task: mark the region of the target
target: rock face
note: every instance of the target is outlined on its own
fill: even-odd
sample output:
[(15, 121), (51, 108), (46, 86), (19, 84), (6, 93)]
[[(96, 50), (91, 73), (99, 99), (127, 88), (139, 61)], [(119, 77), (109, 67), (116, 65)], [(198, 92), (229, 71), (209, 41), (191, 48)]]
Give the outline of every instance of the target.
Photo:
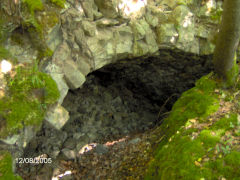
[[(121, 1), (117, 0), (109, 1), (94, 0), (77, 3), (72, 3), (61, 15), (61, 23), (62, 41), (54, 52), (52, 62), (60, 67), (67, 86), (71, 89), (79, 88), (83, 83), (87, 74), (104, 66), (112, 63), (124, 58), (130, 58), (154, 55), (160, 48), (177, 48), (185, 51), (203, 55), (212, 53), (214, 46), (212, 43), (212, 38), (217, 27), (211, 25), (218, 22), (212, 21), (205, 5), (198, 4), (194, 1), (181, 1), (176, 0), (168, 1), (132, 1)], [(62, 84), (62, 79), (51, 73), (53, 78), (58, 81), (57, 84)], [(59, 103), (61, 103), (67, 92), (61, 89), (61, 97)], [(214, 8), (220, 7), (214, 4)]]

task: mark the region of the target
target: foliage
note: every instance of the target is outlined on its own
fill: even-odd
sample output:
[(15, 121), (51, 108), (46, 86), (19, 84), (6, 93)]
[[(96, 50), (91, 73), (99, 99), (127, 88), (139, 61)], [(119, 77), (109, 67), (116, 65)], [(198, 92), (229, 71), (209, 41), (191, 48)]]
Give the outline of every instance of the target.
[(23, 3), (27, 3), (26, 4), (28, 7), (29, 12), (34, 15), (35, 11), (38, 10), (42, 10), (43, 9), (43, 5), (41, 0), (33, 0), (35, 1), (29, 0), (23, 0)]
[(9, 51), (2, 46), (0, 44), (0, 59), (10, 59), (11, 63), (16, 64), (17, 63), (17, 59), (14, 57), (12, 55)]
[(0, 113), (6, 121), (6, 128), (2, 128), (0, 132), (0, 136), (4, 137), (10, 134), (17, 133), (18, 130), (22, 129), (24, 125), (32, 125), (37, 127), (43, 121), (45, 111), (47, 106), (56, 102), (59, 97), (59, 92), (56, 84), (54, 80), (52, 80), (50, 76), (44, 73), (38, 71), (36, 63), (33, 67), (29, 68), (18, 67), (16, 70), (16, 75), (12, 78), (7, 76), (9, 91), (9, 95), (4, 97), (5, 98), (0, 99)]
[(211, 16), (210, 16), (212, 20), (218, 22), (220, 25), (221, 19), (221, 18), (223, 10), (222, 8), (218, 8), (216, 9), (212, 9), (211, 12)]
[(41, 31), (41, 28), (35, 17), (35, 11), (39, 11), (43, 10), (43, 6), (44, 7), (41, 0), (33, 0), (35, 1), (29, 0), (23, 0), (23, 4), (28, 7), (27, 8), (27, 9), (29, 13), (28, 19), (27, 17), (23, 23), (23, 25), (26, 25), (27, 27), (32, 26), (39, 32)]
[(0, 46), (0, 58), (7, 59), (11, 57), (11, 56), (8, 50), (7, 50), (2, 46)]
[(12, 169), (12, 158), (10, 154), (10, 153), (4, 151), (0, 151), (0, 180), (19, 180), (23, 179), (21, 177), (17, 176), (14, 175)]
[(66, 0), (50, 0), (50, 2), (62, 8), (64, 8), (64, 3), (65, 5)]
[(239, 126), (238, 115), (235, 113), (230, 114), (213, 122), (209, 120), (209, 116), (219, 109), (219, 98), (215, 91), (217, 84), (210, 73), (208, 76), (205, 76), (196, 82), (196, 87), (185, 92), (174, 105), (169, 116), (160, 127), (165, 135), (165, 139), (161, 142), (154, 158), (150, 163), (145, 179), (157, 179), (161, 180), (170, 179), (187, 179), (191, 180), (198, 179), (218, 179), (221, 177), (228, 179), (236, 179), (240, 177), (240, 173), (238, 170), (240, 166), (240, 153), (234, 144), (235, 129)]

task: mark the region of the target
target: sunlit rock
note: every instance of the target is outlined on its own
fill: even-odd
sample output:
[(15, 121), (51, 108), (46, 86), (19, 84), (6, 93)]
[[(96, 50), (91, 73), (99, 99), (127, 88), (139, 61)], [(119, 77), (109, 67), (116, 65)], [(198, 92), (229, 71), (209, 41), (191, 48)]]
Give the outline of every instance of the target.
[(66, 109), (61, 106), (62, 105), (57, 104), (57, 105), (50, 108), (46, 114), (45, 120), (49, 122), (53, 127), (59, 130), (63, 127), (68, 120), (69, 119), (69, 115), (68, 111), (64, 110)]
[(64, 63), (63, 70), (66, 80), (67, 83), (71, 89), (75, 89), (81, 87), (81, 86), (85, 81), (85, 77), (80, 71), (77, 67), (76, 63), (72, 60), (69, 59), (69, 60)]
[(7, 72), (11, 71), (12, 67), (12, 65), (9, 61), (5, 60), (2, 60), (1, 62), (1, 66), (0, 69), (1, 67), (1, 72), (4, 73), (9, 73)]

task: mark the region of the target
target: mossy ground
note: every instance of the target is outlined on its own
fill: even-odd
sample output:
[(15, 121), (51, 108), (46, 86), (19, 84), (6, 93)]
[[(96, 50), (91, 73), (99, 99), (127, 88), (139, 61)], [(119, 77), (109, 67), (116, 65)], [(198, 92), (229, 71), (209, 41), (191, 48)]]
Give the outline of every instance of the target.
[(239, 98), (240, 100), (238, 85), (236, 87), (229, 90), (224, 90), (220, 89), (210, 73), (209, 75), (198, 80), (195, 87), (185, 92), (174, 105), (168, 118), (164, 122), (160, 128), (165, 134), (158, 147), (155, 155), (150, 163), (146, 174), (145, 179), (156, 179), (160, 180), (171, 179), (187, 179), (191, 180), (210, 179), (240, 179), (240, 149), (239, 145), (240, 121), (240, 109)]
[(0, 180), (21, 180), (22, 178), (13, 174), (12, 167), (12, 158), (10, 153), (4, 151), (0, 151)]

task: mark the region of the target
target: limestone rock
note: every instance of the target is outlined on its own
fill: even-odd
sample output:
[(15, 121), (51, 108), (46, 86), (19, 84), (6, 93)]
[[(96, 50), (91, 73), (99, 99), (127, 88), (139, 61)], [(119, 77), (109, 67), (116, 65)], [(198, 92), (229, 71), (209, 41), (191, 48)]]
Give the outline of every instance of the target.
[(195, 53), (199, 53), (199, 45), (200, 44), (196, 43), (195, 36), (195, 29), (194, 16), (192, 12), (187, 7), (183, 5), (179, 5), (173, 10), (172, 14), (172, 18), (174, 18), (173, 22), (174, 21), (177, 28), (178, 34), (179, 34), (177, 42), (176, 47), (186, 51), (189, 52)]
[(153, 15), (149, 12), (147, 13), (146, 13), (145, 17), (148, 24), (152, 26), (152, 27), (156, 27), (158, 25), (159, 21), (158, 22), (158, 17)]
[(208, 28), (200, 24), (197, 26), (196, 27), (196, 36), (203, 38), (208, 38), (209, 34), (209, 29), (206, 29)]
[(105, 1), (99, 0), (95, 0), (95, 2), (100, 11), (105, 17), (110, 18), (114, 18), (118, 16), (117, 8), (118, 2), (117, 0), (103, 0)]
[(149, 52), (148, 45), (142, 40), (138, 41), (136, 41), (133, 46), (133, 57), (139, 57), (145, 55)]
[(0, 140), (9, 145), (15, 145), (13, 144), (17, 145), (17, 147), (21, 150), (25, 148), (26, 146), (35, 136), (40, 127), (27, 126), (23, 129), (17, 134), (12, 135), (7, 137), (8, 138), (0, 139)]
[(115, 19), (103, 18), (100, 19), (96, 21), (96, 25), (100, 27), (113, 26), (119, 24), (119, 21)]
[(128, 55), (132, 53), (133, 37), (133, 33), (130, 27), (125, 25), (122, 25), (122, 26), (115, 29), (116, 30), (115, 37), (115, 54), (116, 52), (115, 57), (116, 55), (119, 59), (128, 57)]
[(87, 18), (89, 18), (91, 20), (95, 19), (94, 18), (93, 4), (94, 2), (93, 1), (95, 0), (87, 0), (89, 1), (84, 1), (80, 4), (82, 4), (82, 7)]
[(113, 47), (113, 33), (111, 29), (101, 29), (97, 31), (98, 35), (98, 36), (90, 38), (86, 38), (86, 43), (92, 55), (95, 62), (95, 69), (98, 69), (105, 65), (109, 63), (112, 58), (114, 54)]
[(191, 24), (193, 21), (192, 16), (193, 18), (193, 13), (190, 11), (188, 7), (183, 5), (180, 5), (176, 7), (171, 14), (171, 20), (174, 21), (175, 24), (178, 25), (186, 27), (186, 26), (191, 25)]
[(52, 58), (52, 62), (61, 67), (62, 67), (62, 64), (70, 58), (71, 51), (67, 43), (67, 42), (64, 41), (63, 43), (59, 45), (57, 49), (55, 51)]
[(8, 138), (6, 138), (0, 140), (7, 144), (12, 145), (16, 143), (20, 136), (19, 134), (15, 134), (11, 136), (6, 137)]
[(155, 53), (158, 49), (158, 45), (156, 41), (156, 36), (154, 32), (150, 29), (147, 33), (145, 37), (145, 42), (146, 42), (148, 46), (149, 52), (151, 54)]
[(68, 87), (64, 78), (64, 74), (61, 68), (55, 64), (53, 63), (48, 63), (46, 67), (45, 67), (43, 71), (49, 74), (56, 83), (59, 91), (60, 92), (60, 96), (57, 103), (62, 104), (63, 101), (65, 97), (66, 96), (69, 89), (69, 87)]
[(90, 61), (89, 58), (79, 55), (77, 55), (75, 56), (76, 60), (75, 62), (77, 66), (81, 73), (85, 76), (91, 71), (91, 66), (89, 62)]
[(60, 93), (60, 97), (59, 97), (58, 102), (59, 104), (63, 104), (62, 103), (65, 97), (66, 96), (69, 89), (69, 88), (66, 83), (64, 79), (64, 74), (52, 73), (50, 74), (52, 78), (56, 83), (58, 87)]
[(63, 154), (65, 158), (65, 159), (69, 160), (73, 160), (76, 159), (76, 152), (73, 150), (69, 150), (71, 149), (64, 148), (64, 150), (63, 148), (61, 152), (63, 153)]
[(157, 40), (158, 44), (173, 44), (175, 43), (178, 36), (178, 33), (176, 29), (174, 24), (162, 24), (157, 27)]
[(177, 6), (178, 2), (177, 0), (162, 0), (159, 5), (166, 5), (170, 7), (172, 9), (173, 9)]
[(60, 28), (60, 24), (58, 24), (54, 26), (49, 33), (46, 38), (46, 42), (49, 48), (53, 51), (55, 51), (57, 47), (62, 41), (62, 36)]
[(131, 20), (130, 25), (134, 34), (135, 40), (140, 40), (144, 38), (147, 32), (151, 31), (151, 29), (149, 25), (146, 21), (145, 19), (142, 19), (138, 21), (132, 21)]
[(90, 21), (82, 21), (82, 25), (83, 29), (86, 34), (87, 35), (92, 37), (95, 36), (96, 32), (96, 25), (93, 23), (88, 22)]
[(85, 81), (85, 77), (80, 71), (77, 67), (76, 63), (72, 60), (68, 59), (68, 60), (64, 62), (64, 64), (62, 68), (63, 68), (63, 70), (67, 83), (71, 89), (75, 89), (80, 87)]
[(53, 127), (59, 130), (63, 127), (68, 120), (69, 119), (69, 115), (68, 111), (64, 110), (66, 109), (64, 108), (59, 104), (58, 104), (54, 106), (50, 108), (49, 108), (46, 114), (45, 120), (49, 122)]

